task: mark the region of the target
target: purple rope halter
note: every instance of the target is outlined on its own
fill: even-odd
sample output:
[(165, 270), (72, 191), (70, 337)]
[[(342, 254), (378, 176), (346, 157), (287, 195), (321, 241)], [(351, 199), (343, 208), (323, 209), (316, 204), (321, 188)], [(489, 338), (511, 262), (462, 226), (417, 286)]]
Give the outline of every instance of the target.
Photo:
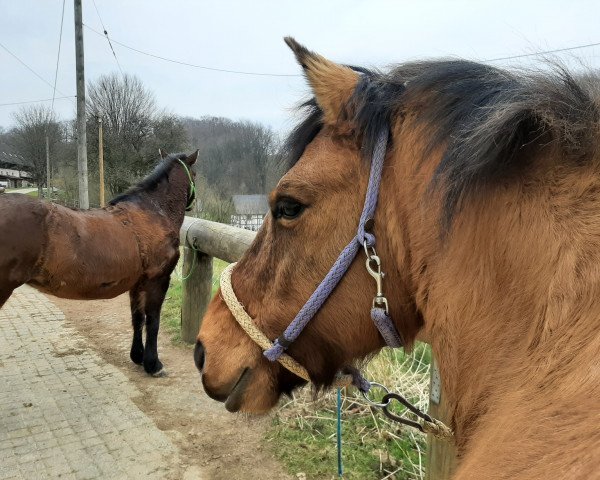
[[(276, 361), (279, 357), (295, 340), (325, 302), (342, 278), (355, 258), (360, 248), (364, 247), (367, 257), (367, 270), (377, 281), (377, 294), (373, 301), (373, 307), (371, 311), (371, 318), (388, 346), (393, 347), (400, 347), (403, 343), (401, 337), (388, 313), (387, 301), (381, 290), (381, 280), (383, 276), (380, 269), (380, 261), (375, 252), (374, 248), (376, 240), (374, 234), (365, 230), (366, 223), (374, 217), (382, 174), (388, 139), (388, 128), (386, 127), (380, 133), (374, 148), (364, 207), (359, 222), (357, 234), (341, 253), (335, 263), (322, 281), (281, 336), (276, 339), (272, 347), (264, 352), (265, 357), (272, 361)], [(357, 385), (361, 390), (368, 389), (368, 385)], [(371, 267), (375, 264), (376, 270)]]

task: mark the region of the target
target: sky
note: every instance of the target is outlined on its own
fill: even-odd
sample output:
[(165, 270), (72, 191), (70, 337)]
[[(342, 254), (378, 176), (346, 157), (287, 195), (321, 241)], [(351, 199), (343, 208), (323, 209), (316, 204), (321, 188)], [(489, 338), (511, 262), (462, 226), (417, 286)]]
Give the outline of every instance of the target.
[[(83, 0), (85, 67), (86, 83), (119, 69), (105, 37), (91, 31), (107, 29), (122, 71), (138, 76), (155, 95), (158, 106), (174, 114), (196, 117), (211, 115), (262, 122), (283, 134), (294, 124), (293, 108), (309, 91), (291, 52), (282, 40), (287, 34), (330, 59), (341, 63), (382, 68), (408, 60), (452, 56), (480, 61), (600, 42), (600, 5), (599, 1), (505, 0), (392, 1), (388, 0), (207, 1), (201, 0), (95, 0), (98, 14), (92, 0)], [(6, 51), (0, 47), (0, 104), (52, 98), (56, 67), (63, 0), (0, 0), (0, 43), (51, 85), (46, 84)], [(66, 0), (56, 90), (56, 96), (75, 95), (75, 61), (73, 0)], [(600, 45), (560, 54), (560, 58), (580, 69), (580, 63), (600, 69)], [(116, 42), (159, 56), (212, 68), (293, 76), (246, 75), (212, 71), (167, 62), (126, 49)], [(54, 108), (59, 118), (65, 120), (75, 117), (75, 103), (73, 99), (56, 99)], [(19, 105), (0, 105), (0, 126), (14, 126), (13, 115)], [(510, 64), (531, 65), (535, 56), (517, 60), (493, 62), (499, 66)]]

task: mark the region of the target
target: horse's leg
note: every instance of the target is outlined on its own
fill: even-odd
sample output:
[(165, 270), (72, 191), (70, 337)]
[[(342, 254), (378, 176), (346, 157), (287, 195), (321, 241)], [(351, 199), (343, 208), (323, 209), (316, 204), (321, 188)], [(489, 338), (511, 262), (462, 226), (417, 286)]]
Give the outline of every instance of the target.
[(143, 364), (144, 352), (144, 348), (142, 336), (145, 319), (143, 300), (140, 289), (136, 286), (129, 292), (133, 331), (133, 337), (130, 355), (131, 360), (135, 363), (139, 365)]
[(143, 365), (146, 372), (153, 375), (159, 376), (163, 367), (158, 357), (157, 342), (160, 320), (160, 311), (167, 291), (169, 286), (170, 275), (166, 275), (162, 277), (148, 281), (144, 287), (146, 296), (145, 301), (146, 327), (146, 343), (144, 353)]

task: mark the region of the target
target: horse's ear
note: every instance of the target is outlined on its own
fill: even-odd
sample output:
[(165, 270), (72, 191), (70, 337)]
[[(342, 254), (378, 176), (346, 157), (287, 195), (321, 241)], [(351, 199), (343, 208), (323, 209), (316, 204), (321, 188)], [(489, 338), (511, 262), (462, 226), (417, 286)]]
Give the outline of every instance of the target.
[(323, 111), (325, 124), (336, 124), (344, 107), (346, 106), (354, 91), (360, 75), (350, 68), (330, 61), (320, 55), (310, 51), (291, 37), (285, 37), (285, 41), (294, 53), (298, 62), (302, 67), (315, 96), (317, 102)]
[(161, 159), (165, 160), (168, 156), (168, 152), (165, 150), (161, 148), (159, 148), (159, 152)]
[(191, 166), (192, 165), (197, 161), (199, 150), (196, 150), (195, 152), (188, 156), (187, 155), (186, 162), (186, 163)]

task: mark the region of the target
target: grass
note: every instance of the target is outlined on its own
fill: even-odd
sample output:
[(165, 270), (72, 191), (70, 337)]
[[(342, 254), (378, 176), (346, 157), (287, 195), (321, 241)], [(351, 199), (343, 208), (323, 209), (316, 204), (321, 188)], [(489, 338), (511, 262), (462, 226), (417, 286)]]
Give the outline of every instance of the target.
[[(344, 479), (387, 479), (422, 479), (424, 475), (426, 437), (418, 432), (392, 423), (379, 411), (369, 406), (359, 393), (354, 389), (343, 396), (342, 413)], [(273, 452), (292, 474), (303, 473), (307, 479), (329, 479), (335, 477), (337, 472), (336, 427), (336, 391), (327, 393), (316, 400), (310, 390), (304, 389), (277, 410), (267, 441)], [(367, 378), (374, 379), (395, 391), (399, 391), (422, 409), (426, 409), (428, 401), (429, 367), (431, 356), (429, 347), (419, 343), (412, 354), (385, 349), (371, 361), (365, 372)], [(373, 399), (383, 394), (379, 391), (373, 394)]]
[(181, 315), (182, 293), (182, 280), (173, 273), (171, 280), (161, 312), (161, 328), (163, 328), (170, 334), (173, 341), (176, 342), (181, 342)]
[[(20, 188), (9, 188), (4, 190), (7, 193), (12, 193), (17, 192), (22, 189)], [(38, 193), (36, 189), (35, 191), (29, 192), (24, 195), (30, 196), (36, 198), (38, 198)]]
[[(161, 311), (161, 324), (171, 335), (172, 340), (177, 343), (181, 341), (181, 319), (182, 289), (183, 283), (181, 271), (182, 267), (182, 259), (178, 265), (172, 275), (169, 290), (167, 291), (166, 298)], [(213, 263), (213, 271), (212, 290), (211, 294), (213, 297), (218, 288), (219, 280), (221, 273), (228, 263), (222, 260), (214, 258)]]
[[(38, 198), (38, 191), (36, 190), (34, 191), (29, 192), (25, 194), (23, 195), (25, 195), (36, 198)], [(17, 192), (20, 190), (22, 190), (22, 188), (9, 188), (4, 191), (7, 193), (12, 193)]]

